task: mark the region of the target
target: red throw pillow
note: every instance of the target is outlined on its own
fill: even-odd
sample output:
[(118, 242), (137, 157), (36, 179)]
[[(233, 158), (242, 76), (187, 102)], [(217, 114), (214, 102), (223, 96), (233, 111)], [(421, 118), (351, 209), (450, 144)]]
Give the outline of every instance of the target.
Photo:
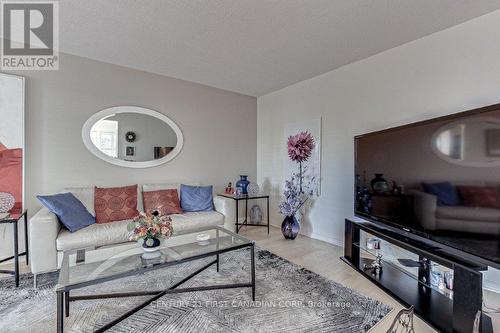
[(458, 186), (457, 188), (460, 195), (465, 206), (481, 207), (496, 208), (500, 208), (498, 197), (497, 189), (493, 187), (469, 186)]
[(163, 190), (159, 190), (153, 191), (143, 192), (143, 203), (145, 211), (148, 216), (151, 215), (153, 210), (158, 210), (161, 216), (165, 215), (178, 214), (182, 214), (183, 212), (180, 206), (179, 197), (177, 189), (167, 189)]
[(94, 200), (94, 204), (96, 219), (96, 223), (104, 223), (132, 219), (139, 215), (137, 208), (137, 185), (109, 188), (101, 188), (95, 187)]

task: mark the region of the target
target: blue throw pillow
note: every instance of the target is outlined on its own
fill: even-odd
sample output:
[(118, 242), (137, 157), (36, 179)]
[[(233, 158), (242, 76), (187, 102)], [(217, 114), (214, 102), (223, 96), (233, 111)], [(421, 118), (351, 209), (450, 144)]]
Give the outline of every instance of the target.
[(437, 204), (441, 206), (456, 206), (461, 204), (461, 201), (455, 186), (448, 182), (443, 182), (439, 183), (432, 183), (434, 184), (423, 183), (423, 187), (425, 192), (432, 194), (436, 196), (438, 201)]
[(85, 227), (95, 223), (95, 217), (91, 215), (82, 203), (71, 193), (62, 193), (60, 194), (45, 196), (37, 196), (44, 206), (46, 207), (59, 218), (59, 220), (70, 232), (74, 232)]
[(180, 191), (181, 208), (185, 212), (210, 211), (213, 211), (213, 186), (192, 186), (181, 184)]

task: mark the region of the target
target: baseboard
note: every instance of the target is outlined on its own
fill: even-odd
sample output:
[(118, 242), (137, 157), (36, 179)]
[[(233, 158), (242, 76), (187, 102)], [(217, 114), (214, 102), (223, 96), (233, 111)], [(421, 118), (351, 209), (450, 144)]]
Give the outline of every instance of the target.
[[(344, 241), (342, 240), (337, 239), (329, 237), (319, 234), (315, 233), (307, 234), (303, 234), (303, 233), (299, 231), (299, 234), (303, 236), (322, 241), (326, 242), (330, 244), (342, 247), (344, 246)], [(279, 228), (281, 228), (281, 225), (271, 224), (271, 226)]]
[(312, 235), (303, 235), (309, 237), (311, 237), (309, 238), (320, 240), (336, 246), (343, 247), (344, 245), (344, 244), (343, 240), (341, 240), (329, 237), (315, 233), (310, 234)]

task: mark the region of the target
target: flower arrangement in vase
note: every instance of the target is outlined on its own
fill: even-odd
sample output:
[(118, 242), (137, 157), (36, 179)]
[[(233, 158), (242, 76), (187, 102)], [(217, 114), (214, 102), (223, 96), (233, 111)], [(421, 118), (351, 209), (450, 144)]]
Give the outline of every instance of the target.
[(307, 168), (304, 164), (310, 157), (315, 146), (315, 142), (313, 137), (310, 132), (305, 131), (289, 137), (287, 142), (288, 154), (291, 160), (299, 164), (299, 168), (298, 172), (292, 173), (291, 178), (285, 181), (285, 186), (283, 194), (286, 199), (279, 204), (279, 209), (281, 214), (286, 215), (281, 227), (283, 235), (287, 239), (295, 239), (298, 234), (300, 227), (296, 217), (297, 213), (313, 194), (313, 189), (316, 183), (315, 177), (305, 177)]
[(150, 217), (141, 212), (132, 222), (127, 225), (127, 230), (133, 233), (131, 239), (139, 242), (142, 241), (142, 245), (144, 252), (155, 252), (159, 250), (160, 242), (160, 238), (168, 239), (172, 236), (173, 230), (171, 218), (167, 216), (160, 216), (158, 211), (154, 210)]

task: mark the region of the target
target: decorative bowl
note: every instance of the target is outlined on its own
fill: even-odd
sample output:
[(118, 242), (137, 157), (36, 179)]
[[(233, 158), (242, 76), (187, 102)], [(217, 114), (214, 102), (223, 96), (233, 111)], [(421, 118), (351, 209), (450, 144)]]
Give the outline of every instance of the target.
[(199, 245), (208, 245), (209, 243), (210, 235), (208, 234), (200, 234), (196, 236), (196, 241), (197, 241)]

